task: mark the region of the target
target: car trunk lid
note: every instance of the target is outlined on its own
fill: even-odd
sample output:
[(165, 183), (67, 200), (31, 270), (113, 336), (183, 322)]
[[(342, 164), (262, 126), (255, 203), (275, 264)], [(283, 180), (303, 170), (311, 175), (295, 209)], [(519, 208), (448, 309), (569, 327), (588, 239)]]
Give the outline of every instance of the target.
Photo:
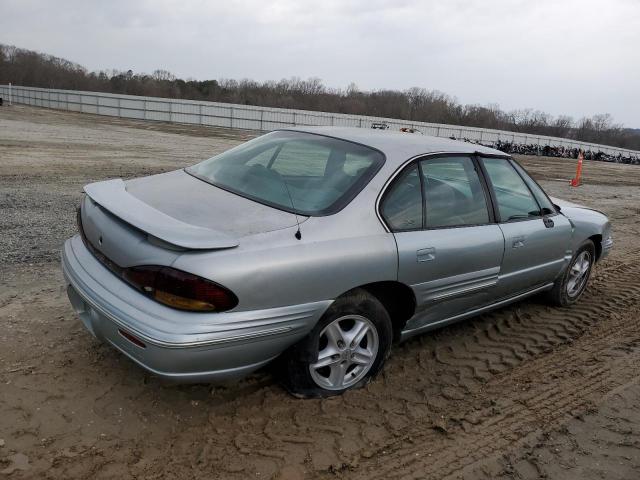
[(231, 193), (197, 179), (180, 170), (125, 182), (119, 179), (88, 184), (84, 190), (92, 200), (110, 213), (126, 223), (156, 238), (175, 246), (188, 249), (221, 249), (237, 247), (243, 236), (295, 226), (296, 222), (295, 216), (258, 203)]

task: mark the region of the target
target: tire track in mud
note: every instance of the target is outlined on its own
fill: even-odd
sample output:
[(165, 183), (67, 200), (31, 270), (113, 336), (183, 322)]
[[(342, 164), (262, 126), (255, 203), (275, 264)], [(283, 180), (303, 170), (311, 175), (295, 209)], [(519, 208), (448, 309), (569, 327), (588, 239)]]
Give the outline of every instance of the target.
[[(537, 373), (546, 372), (537, 379), (538, 387), (521, 394), (503, 382), (499, 382), (491, 389), (494, 398), (506, 397), (487, 408), (475, 411), (461, 419), (460, 426), (451, 428), (445, 437), (426, 426), (412, 429), (401, 441), (389, 446), (381, 458), (357, 472), (356, 478), (456, 478), (462, 476), (487, 458), (519, 445), (539, 433), (542, 427), (548, 429), (556, 427), (590, 404), (592, 399), (621, 385), (637, 376), (637, 363), (640, 359), (640, 348), (636, 348), (632, 355), (635, 365), (631, 363), (622, 369), (618, 366), (614, 374), (612, 366), (598, 366), (587, 371), (566, 373), (566, 364), (573, 364), (575, 359), (567, 360), (564, 352), (554, 359), (555, 367), (546, 359), (539, 365), (534, 361), (531, 366)], [(590, 355), (607, 353), (611, 348), (609, 336), (602, 336), (600, 349), (589, 350)], [(636, 328), (618, 331), (616, 337), (621, 338), (632, 333), (640, 340), (640, 334)], [(509, 382), (518, 384), (517, 379), (509, 378)]]
[[(520, 372), (498, 378), (478, 398), (498, 398), (489, 408), (472, 411), (471, 415), (462, 417), (459, 425), (453, 427), (445, 438), (426, 425), (416, 426), (401, 440), (387, 446), (380, 459), (360, 468), (355, 476), (359, 478), (445, 478), (462, 476), (490, 456), (510, 448), (539, 433), (541, 427), (553, 428), (572, 416), (596, 397), (621, 385), (638, 375), (637, 366), (640, 361), (640, 329), (635, 320), (638, 314), (640, 285), (632, 283), (639, 269), (633, 265), (616, 269), (616, 278), (611, 275), (604, 276), (595, 286), (602, 288), (601, 294), (610, 295), (607, 302), (599, 302), (599, 296), (592, 295), (581, 305), (576, 306), (567, 317), (567, 323), (577, 328), (579, 318), (587, 325), (602, 321), (577, 348), (561, 350), (533, 360)], [(605, 313), (603, 305), (618, 307)], [(559, 310), (551, 315), (559, 318), (563, 310)], [(621, 344), (623, 359), (617, 360)], [(603, 365), (602, 357), (612, 360)], [(621, 315), (625, 309), (632, 310)], [(525, 385), (523, 392), (517, 391)], [(608, 283), (603, 289), (602, 282)]]
[[(547, 424), (559, 421), (584, 404), (589, 395), (610, 386), (608, 370), (601, 368), (576, 373), (576, 378), (567, 378), (567, 365), (600, 364), (593, 356), (611, 355), (609, 344), (622, 338), (638, 336), (640, 329), (624, 311), (638, 307), (640, 287), (635, 280), (640, 273), (638, 262), (631, 258), (627, 264), (600, 265), (587, 292), (579, 304), (569, 309), (551, 308), (535, 301), (509, 307), (411, 341), (396, 348), (383, 374), (366, 388), (331, 399), (299, 401), (287, 397), (278, 387), (257, 382), (255, 391), (245, 389), (244, 398), (233, 397), (233, 390), (221, 400), (213, 397), (209, 410), (209, 424), (180, 432), (178, 442), (196, 447), (202, 437), (208, 437), (221, 455), (204, 470), (222, 472), (225, 478), (242, 478), (250, 474), (275, 475), (284, 467), (296, 466), (302, 470), (322, 476), (323, 472), (366, 478), (442, 477), (462, 470), (483, 457), (506, 447), (537, 430), (541, 422)], [(188, 450), (162, 465), (163, 471), (203, 471)], [(554, 379), (546, 385), (543, 397), (526, 397), (526, 392), (512, 391), (513, 373), (523, 369), (521, 381), (527, 388), (543, 379)], [(588, 343), (583, 351), (576, 355), (571, 347), (586, 331), (595, 344)], [(498, 413), (491, 397), (501, 398), (503, 389), (518, 401), (505, 400)], [(557, 378), (566, 380), (554, 386)]]
[[(0, 181), (10, 195), (0, 207), (10, 214), (0, 227), (5, 234), (3, 293), (0, 316), (16, 315), (6, 321), (2, 356), (16, 372), (0, 374), (6, 398), (0, 399), (4, 445), (0, 457), (13, 449), (30, 456), (31, 471), (12, 474), (12, 478), (269, 478), (335, 478), (378, 476), (387, 463), (406, 476), (467, 475), (483, 467), (476, 449), (489, 456), (497, 449), (481, 440), (486, 431), (508, 449), (541, 425), (553, 421), (557, 405), (540, 394), (552, 391), (564, 412), (579, 408), (580, 397), (567, 397), (568, 386), (596, 398), (611, 385), (604, 365), (619, 365), (620, 372), (630, 372), (639, 344), (636, 330), (624, 330), (636, 313), (638, 270), (623, 263), (637, 262), (638, 230), (632, 214), (638, 199), (638, 169), (592, 162), (587, 169), (592, 175), (580, 189), (568, 189), (564, 180), (543, 182), (549, 193), (605, 210), (613, 223), (616, 251), (599, 269), (584, 301), (596, 310), (591, 314), (580, 305), (570, 310), (551, 310), (532, 300), (417, 338), (395, 349), (385, 372), (365, 389), (334, 399), (303, 401), (291, 399), (266, 373), (257, 374), (237, 385), (212, 390), (209, 385), (163, 386), (114, 351), (93, 343), (69, 307), (64, 294), (43, 293), (42, 286), (59, 286), (58, 250), (61, 241), (72, 233), (73, 225), (54, 213), (67, 211), (70, 222), (82, 185), (99, 179), (148, 175), (187, 165), (238, 142), (239, 138), (197, 138), (221, 133), (207, 128), (196, 131), (160, 124), (130, 124), (89, 115), (21, 107), (21, 111), (3, 111), (11, 144)], [(574, 173), (566, 161), (528, 157), (537, 177), (567, 178)], [(602, 331), (599, 321), (608, 329), (602, 348), (593, 350), (589, 342)], [(15, 243), (15, 230), (31, 232), (31, 238)], [(167, 133), (189, 133), (188, 138), (142, 131), (142, 127)], [(60, 157), (60, 134), (64, 135), (65, 153)], [(35, 219), (25, 228), (25, 210)], [(616, 187), (601, 189), (602, 178)], [(400, 464), (402, 459), (412, 462), (407, 468)], [(43, 295), (33, 303), (34, 293)]]
[(590, 409), (584, 414), (537, 438), (535, 442), (485, 464), (480, 468), (472, 470), (471, 475), (478, 479), (482, 478), (489, 479), (508, 477), (527, 479), (577, 477), (575, 473), (588, 469), (591, 478), (637, 478), (640, 470), (640, 431), (638, 427), (638, 421), (640, 390), (640, 376), (630, 382), (607, 393), (598, 407)]

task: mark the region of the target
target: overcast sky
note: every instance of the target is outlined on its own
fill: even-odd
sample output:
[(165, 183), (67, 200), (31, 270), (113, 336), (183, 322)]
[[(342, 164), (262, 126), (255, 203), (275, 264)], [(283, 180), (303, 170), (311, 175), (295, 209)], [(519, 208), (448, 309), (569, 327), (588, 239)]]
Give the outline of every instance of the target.
[(505, 110), (529, 107), (556, 115), (567, 114), (577, 117), (608, 112), (627, 126), (640, 128), (640, 0), (278, 0), (207, 1), (203, 0), (0, 0), (0, 42), (49, 53), (80, 63), (91, 70), (118, 69), (149, 73), (161, 67), (182, 78), (211, 79), (225, 78), (266, 80), (292, 77), (320, 77), (328, 87), (345, 87), (352, 81), (364, 90), (418, 86), (442, 91), (465, 103), (481, 104), (496, 103)]

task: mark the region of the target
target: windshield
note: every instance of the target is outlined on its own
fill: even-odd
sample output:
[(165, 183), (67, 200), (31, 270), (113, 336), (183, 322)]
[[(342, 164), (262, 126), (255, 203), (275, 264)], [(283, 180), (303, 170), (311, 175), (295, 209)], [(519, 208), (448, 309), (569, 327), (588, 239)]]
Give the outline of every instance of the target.
[(378, 170), (384, 161), (383, 153), (366, 146), (324, 136), (290, 131), (276, 131), (257, 138), (189, 168), (187, 172), (211, 184), (265, 204), (303, 215), (325, 215), (334, 213), (348, 204)]

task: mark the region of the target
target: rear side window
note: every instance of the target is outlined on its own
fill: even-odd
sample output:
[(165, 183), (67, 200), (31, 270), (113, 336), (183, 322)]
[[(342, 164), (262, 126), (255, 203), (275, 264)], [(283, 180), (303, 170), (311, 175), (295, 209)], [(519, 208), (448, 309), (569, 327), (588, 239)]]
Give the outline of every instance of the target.
[(392, 231), (401, 231), (421, 229), (423, 226), (423, 204), (418, 166), (414, 163), (412, 166), (408, 167), (392, 185), (384, 196), (381, 208), (381, 214)]
[(494, 190), (498, 206), (501, 221), (506, 222), (515, 220), (540, 217), (541, 213), (538, 204), (525, 183), (508, 160), (497, 158), (481, 158), (482, 161)]
[(464, 226), (484, 224), (489, 223), (489, 215), (485, 195), (473, 162), (470, 157), (444, 157), (423, 160), (421, 163), (426, 207), (426, 228), (438, 228), (450, 226)]

